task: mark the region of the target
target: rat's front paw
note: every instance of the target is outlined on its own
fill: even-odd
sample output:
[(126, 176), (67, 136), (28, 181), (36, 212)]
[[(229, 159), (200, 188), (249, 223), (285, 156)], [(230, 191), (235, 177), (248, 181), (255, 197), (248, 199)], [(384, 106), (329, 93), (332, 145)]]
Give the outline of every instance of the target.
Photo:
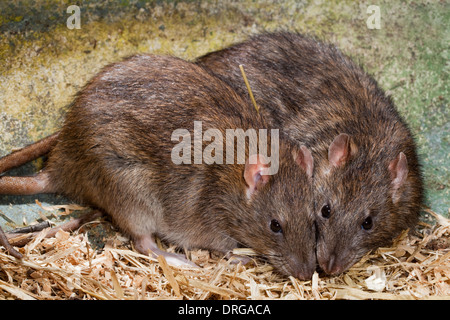
[(196, 264), (189, 260), (184, 257), (183, 255), (172, 253), (167, 252), (158, 248), (152, 236), (143, 236), (145, 237), (134, 238), (134, 245), (136, 250), (143, 254), (148, 255), (152, 257), (157, 259), (158, 256), (163, 256), (169, 265), (175, 267), (186, 267), (193, 268), (191, 267), (200, 268)]
[(186, 258), (182, 255), (178, 254), (170, 253), (162, 251), (163, 252), (159, 254), (163, 256), (164, 256), (165, 259), (170, 266), (184, 268), (182, 267), (193, 268), (199, 268), (199, 266), (194, 263)]

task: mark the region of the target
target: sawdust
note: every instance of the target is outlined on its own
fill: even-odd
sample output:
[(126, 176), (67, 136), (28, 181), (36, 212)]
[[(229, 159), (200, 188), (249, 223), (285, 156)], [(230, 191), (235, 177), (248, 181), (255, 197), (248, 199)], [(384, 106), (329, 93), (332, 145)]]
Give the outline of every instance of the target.
[[(239, 252), (255, 259), (251, 265), (232, 264), (218, 254), (203, 250), (187, 250), (188, 257), (201, 268), (177, 268), (169, 266), (163, 258), (156, 260), (133, 251), (130, 241), (117, 232), (112, 238), (105, 239), (106, 244), (103, 250), (94, 250), (88, 240), (85, 226), (73, 233), (58, 231), (54, 237), (44, 238), (49, 229), (42, 230), (32, 241), (18, 250), (27, 257), (21, 261), (0, 250), (0, 299), (39, 299), (48, 300), (71, 299), (96, 299), (100, 300), (119, 299), (251, 299), (441, 299), (450, 299), (450, 249), (448, 245), (450, 236), (450, 220), (428, 210), (436, 219), (436, 225), (421, 223), (413, 235), (403, 232), (390, 248), (380, 248), (368, 254), (348, 271), (337, 277), (315, 274), (310, 281), (301, 281), (293, 277), (282, 277), (269, 265), (257, 259), (251, 250), (246, 249)], [(173, 252), (177, 249), (170, 245), (166, 250)], [(99, 219), (99, 223), (107, 223)]]

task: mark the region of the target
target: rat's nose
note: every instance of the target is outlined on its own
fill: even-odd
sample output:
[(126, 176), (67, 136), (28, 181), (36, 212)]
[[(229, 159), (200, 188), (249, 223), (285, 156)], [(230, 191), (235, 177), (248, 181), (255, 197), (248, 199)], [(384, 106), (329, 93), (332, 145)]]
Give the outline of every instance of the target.
[(322, 270), (326, 273), (332, 275), (334, 275), (338, 274), (342, 272), (342, 268), (341, 267), (337, 261), (336, 256), (335, 254), (331, 254), (328, 259), (329, 260), (320, 260), (319, 258), (319, 264)]
[(301, 280), (309, 280), (311, 279), (316, 267), (315, 260), (315, 259), (311, 261), (306, 262), (302, 262), (296, 257), (290, 257), (290, 261), (292, 273), (293, 276)]

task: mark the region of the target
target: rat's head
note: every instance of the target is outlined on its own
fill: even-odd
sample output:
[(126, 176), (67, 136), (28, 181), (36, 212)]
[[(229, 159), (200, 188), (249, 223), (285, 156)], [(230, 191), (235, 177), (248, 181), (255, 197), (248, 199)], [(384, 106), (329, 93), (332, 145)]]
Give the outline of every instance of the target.
[[(390, 243), (401, 231), (410, 227), (417, 221), (421, 192), (420, 176), (415, 163), (415, 155), (406, 148), (404, 152), (394, 147), (386, 146), (382, 149), (374, 145), (358, 143), (355, 138), (345, 134), (339, 134), (328, 147), (328, 159), (321, 169), (315, 173), (314, 196), (318, 232), (317, 247), (317, 259), (322, 270), (329, 274), (337, 274), (341, 273), (349, 268), (371, 250)], [(410, 165), (407, 160), (412, 160)]]
[(313, 159), (310, 152), (305, 146), (291, 150), (280, 150), (278, 172), (273, 175), (267, 175), (267, 168), (263, 156), (257, 155), (250, 156), (247, 160), (243, 174), (243, 185), (245, 190), (246, 206), (248, 213), (234, 217), (231, 222), (234, 236), (237, 240), (250, 247), (260, 254), (279, 271), (286, 275), (290, 275), (303, 279), (310, 279), (316, 267), (316, 261), (315, 248), (316, 236), (313, 207), (312, 184)]

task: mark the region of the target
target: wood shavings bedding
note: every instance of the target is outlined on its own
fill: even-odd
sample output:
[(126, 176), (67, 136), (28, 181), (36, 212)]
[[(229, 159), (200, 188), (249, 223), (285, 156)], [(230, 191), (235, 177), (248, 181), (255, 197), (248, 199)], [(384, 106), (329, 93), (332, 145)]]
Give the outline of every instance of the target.
[[(69, 233), (60, 229), (52, 238), (44, 238), (49, 229), (42, 230), (32, 241), (18, 250), (27, 257), (20, 261), (0, 250), (0, 299), (40, 299), (47, 300), (70, 299), (191, 299), (195, 300), (214, 299), (404, 299), (450, 299), (450, 220), (428, 211), (436, 218), (436, 225), (421, 224), (414, 236), (405, 232), (388, 248), (380, 248), (368, 254), (343, 275), (332, 277), (316, 273), (310, 281), (301, 281), (293, 277), (283, 277), (277, 274), (270, 265), (258, 260), (249, 249), (237, 251), (254, 259), (254, 263), (246, 266), (231, 264), (220, 255), (203, 250), (193, 250), (186, 253), (201, 268), (183, 269), (169, 266), (163, 257), (156, 260), (131, 250), (130, 242), (118, 233), (113, 239), (105, 239), (106, 247), (101, 252), (92, 248), (86, 233)], [(168, 247), (167, 251), (174, 251), (175, 247)]]

